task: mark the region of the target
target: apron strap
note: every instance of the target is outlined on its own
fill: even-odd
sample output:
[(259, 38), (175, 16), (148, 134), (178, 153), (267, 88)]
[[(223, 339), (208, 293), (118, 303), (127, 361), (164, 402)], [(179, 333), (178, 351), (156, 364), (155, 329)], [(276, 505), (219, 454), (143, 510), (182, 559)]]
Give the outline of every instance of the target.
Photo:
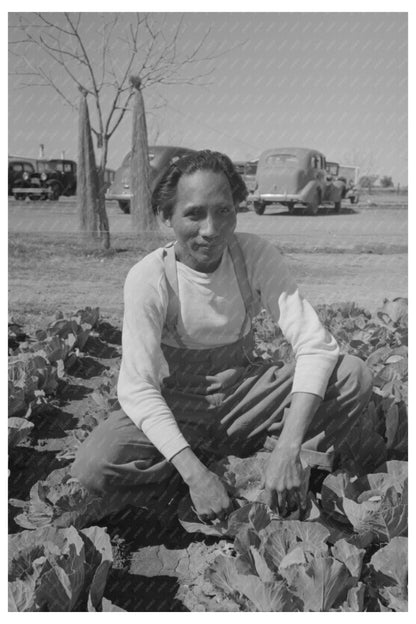
[(165, 324), (166, 328), (179, 346), (185, 348), (185, 346), (177, 330), (178, 319), (180, 312), (179, 290), (178, 285), (176, 261), (174, 243), (171, 243), (163, 249), (163, 255), (168, 292), (168, 304)]
[(251, 326), (251, 322), (256, 313), (256, 304), (248, 278), (246, 262), (239, 243), (236, 237), (234, 235), (229, 243), (228, 249), (233, 263), (234, 270), (246, 310), (246, 315), (240, 331), (240, 338), (244, 335), (245, 329), (249, 322)]

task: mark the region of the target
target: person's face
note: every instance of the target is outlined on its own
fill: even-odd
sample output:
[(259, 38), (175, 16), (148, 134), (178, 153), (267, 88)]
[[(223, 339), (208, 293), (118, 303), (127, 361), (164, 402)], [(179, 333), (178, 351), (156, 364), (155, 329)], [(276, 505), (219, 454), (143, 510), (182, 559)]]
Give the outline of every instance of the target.
[(229, 183), (225, 175), (207, 170), (199, 170), (194, 173), (181, 176), (179, 180), (170, 225), (174, 230), (177, 242), (176, 251), (179, 260), (193, 269), (202, 272), (213, 272), (219, 264), (223, 253), (236, 226), (236, 212)]

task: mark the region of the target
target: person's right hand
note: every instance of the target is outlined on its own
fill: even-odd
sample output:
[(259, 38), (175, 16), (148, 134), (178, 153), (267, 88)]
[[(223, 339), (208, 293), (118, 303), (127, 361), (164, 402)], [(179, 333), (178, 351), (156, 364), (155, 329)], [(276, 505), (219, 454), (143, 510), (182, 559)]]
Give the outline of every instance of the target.
[(198, 480), (189, 485), (190, 496), (194, 505), (196, 511), (198, 515), (203, 522), (208, 521), (213, 521), (217, 519), (224, 520), (233, 509), (232, 502), (223, 483), (217, 475), (207, 469), (206, 471)]
[(188, 446), (172, 457), (171, 462), (179, 472), (189, 488), (190, 496), (195, 508), (196, 512), (202, 521), (224, 520), (233, 509), (232, 502), (223, 483), (217, 475), (209, 470), (197, 457)]

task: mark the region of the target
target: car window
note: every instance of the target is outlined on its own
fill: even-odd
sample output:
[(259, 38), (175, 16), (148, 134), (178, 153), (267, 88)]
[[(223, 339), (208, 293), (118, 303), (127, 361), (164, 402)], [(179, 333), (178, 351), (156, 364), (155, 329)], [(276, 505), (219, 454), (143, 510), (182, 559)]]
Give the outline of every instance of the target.
[(12, 165), (13, 171), (17, 173), (22, 171), (23, 169), (22, 165), (18, 163), (16, 163)]
[(315, 155), (311, 157), (311, 167), (315, 169), (318, 169), (320, 166), (320, 158), (316, 155)]
[(281, 153), (277, 154), (271, 154), (266, 157), (265, 165), (269, 167), (276, 167), (297, 164), (299, 159), (294, 154), (286, 153)]
[(72, 164), (70, 163), (65, 163), (63, 167), (64, 172), (69, 173), (73, 172), (72, 171)]
[(32, 173), (34, 170), (32, 165), (28, 163), (24, 163), (23, 167), (25, 172), (26, 171)]

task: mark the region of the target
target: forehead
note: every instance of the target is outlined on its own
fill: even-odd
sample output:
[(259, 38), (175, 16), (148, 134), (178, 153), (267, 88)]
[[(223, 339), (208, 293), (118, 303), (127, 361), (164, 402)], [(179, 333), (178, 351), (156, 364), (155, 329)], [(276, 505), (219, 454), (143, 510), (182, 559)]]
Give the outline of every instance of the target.
[(180, 177), (177, 187), (176, 203), (190, 203), (206, 201), (213, 202), (227, 200), (232, 200), (232, 194), (230, 185), (227, 178), (223, 172), (215, 172), (208, 170), (199, 170), (191, 174), (185, 174)]

